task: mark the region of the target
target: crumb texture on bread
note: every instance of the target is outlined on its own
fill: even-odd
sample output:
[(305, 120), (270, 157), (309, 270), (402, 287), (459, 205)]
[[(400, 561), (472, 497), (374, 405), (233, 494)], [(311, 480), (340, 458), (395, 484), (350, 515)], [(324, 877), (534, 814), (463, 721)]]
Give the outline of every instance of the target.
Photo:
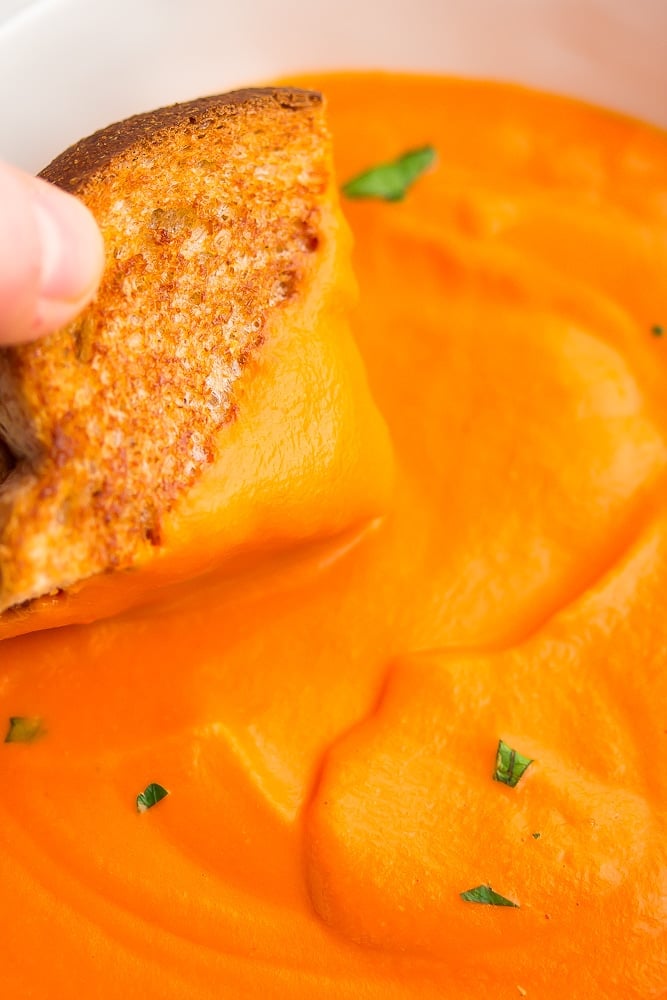
[(89, 206), (101, 226), (106, 248), (105, 272), (97, 298), (78, 320), (43, 341), (0, 351), (0, 561), (0, 611), (106, 570), (132, 566), (142, 553), (160, 544), (162, 518), (216, 457), (221, 430), (237, 417), (239, 376), (256, 366), (271, 315), (298, 296), (326, 235), (326, 205), (331, 185), (330, 150), (320, 95), (275, 87), (215, 96), (134, 117), (79, 142), (42, 171), (45, 178), (75, 193)]

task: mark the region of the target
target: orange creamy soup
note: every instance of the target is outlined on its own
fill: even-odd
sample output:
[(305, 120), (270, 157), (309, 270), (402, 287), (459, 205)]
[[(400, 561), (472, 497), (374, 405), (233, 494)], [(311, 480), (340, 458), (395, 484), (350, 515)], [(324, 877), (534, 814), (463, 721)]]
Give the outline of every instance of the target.
[[(41, 719), (40, 738), (0, 747), (0, 980), (8, 997), (209, 1000), (220, 997), (499, 1000), (658, 1000), (667, 996), (667, 500), (667, 136), (643, 124), (567, 100), (499, 84), (381, 75), (340, 75), (304, 79), (327, 95), (340, 181), (413, 148), (433, 144), (439, 159), (400, 202), (345, 201), (361, 295), (352, 320), (371, 389), (394, 442), (395, 487), (386, 515), (357, 536), (288, 553), (234, 576), (213, 574), (173, 593), (163, 603), (112, 619), (6, 639), (0, 646), (0, 715)], [(136, 797), (152, 781), (170, 794), (142, 815)], [(496, 770), (499, 739), (515, 779), (525, 758), (533, 760), (513, 787)], [(368, 476), (388, 474), (369, 462)]]

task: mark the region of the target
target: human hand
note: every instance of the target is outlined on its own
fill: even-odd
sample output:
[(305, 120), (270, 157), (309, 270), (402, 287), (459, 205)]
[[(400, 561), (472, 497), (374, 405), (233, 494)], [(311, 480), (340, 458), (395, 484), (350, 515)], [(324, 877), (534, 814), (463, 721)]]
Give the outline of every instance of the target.
[(80, 201), (43, 180), (26, 174), (0, 161), (0, 345), (32, 340), (60, 327), (76, 316), (95, 293), (102, 273), (104, 254), (101, 234), (90, 212)]

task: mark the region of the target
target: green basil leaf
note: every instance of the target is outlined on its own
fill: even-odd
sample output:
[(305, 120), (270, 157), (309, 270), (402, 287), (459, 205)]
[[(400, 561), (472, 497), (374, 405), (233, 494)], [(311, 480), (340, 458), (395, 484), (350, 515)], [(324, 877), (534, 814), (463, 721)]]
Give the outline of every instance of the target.
[(38, 717), (32, 717), (17, 716), (9, 718), (9, 727), (5, 736), (4, 743), (30, 743), (43, 736), (45, 732), (42, 719)]
[(460, 893), (460, 898), (465, 901), (486, 905), (511, 907), (516, 908), (520, 908), (518, 904), (493, 891), (489, 885), (483, 884), (469, 890)]
[(137, 797), (136, 801), (137, 811), (143, 813), (154, 806), (170, 793), (164, 787), (157, 783), (150, 783)]
[(496, 757), (496, 764), (493, 779), (511, 787), (515, 787), (528, 767), (534, 761), (512, 748), (501, 739), (499, 742)]
[(372, 167), (353, 178), (343, 185), (342, 192), (347, 198), (354, 199), (374, 198), (389, 201), (399, 201), (404, 198), (409, 188), (424, 171), (433, 164), (436, 158), (436, 151), (431, 145), (404, 153), (393, 161)]

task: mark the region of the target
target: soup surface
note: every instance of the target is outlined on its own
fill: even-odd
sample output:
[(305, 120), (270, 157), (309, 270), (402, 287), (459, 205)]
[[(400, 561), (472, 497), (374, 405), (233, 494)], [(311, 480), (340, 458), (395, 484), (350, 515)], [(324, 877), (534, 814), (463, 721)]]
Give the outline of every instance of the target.
[[(340, 181), (409, 150), (432, 143), (439, 159), (400, 202), (346, 201), (360, 295), (353, 323), (373, 393), (393, 438), (397, 475), (392, 508), (354, 544), (291, 554), (239, 577), (200, 579), (162, 605), (110, 620), (5, 640), (0, 646), (0, 716), (42, 719), (40, 738), (0, 746), (0, 978), (8, 996), (199, 1000), (234, 997), (403, 1000), (407, 998), (659, 1000), (667, 995), (667, 501), (667, 136), (642, 124), (571, 101), (500, 84), (373, 74), (310, 77), (297, 82), (326, 92)], [(515, 786), (493, 779), (499, 740), (532, 761)], [(142, 815), (135, 798), (151, 781), (164, 785), (170, 795)]]

